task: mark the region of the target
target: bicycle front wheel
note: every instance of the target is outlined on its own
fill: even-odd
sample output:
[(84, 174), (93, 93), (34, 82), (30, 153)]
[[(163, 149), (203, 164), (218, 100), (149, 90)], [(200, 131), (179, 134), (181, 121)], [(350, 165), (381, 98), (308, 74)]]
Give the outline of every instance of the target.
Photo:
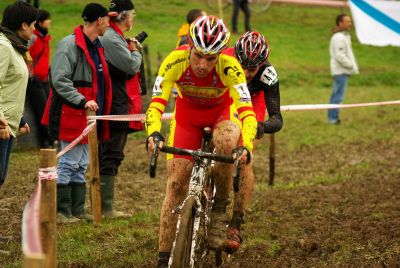
[(267, 10), (270, 6), (272, 2), (272, 0), (249, 0), (249, 6), (251, 11), (257, 13), (263, 12)]
[[(192, 246), (195, 215), (196, 209), (196, 203), (195, 198), (191, 197), (185, 201), (184, 205), (181, 210), (180, 218), (177, 225), (177, 231), (172, 252), (172, 260), (171, 267), (191, 267), (191, 260), (194, 255), (192, 252), (195, 248)], [(193, 258), (192, 265), (193, 265), (195, 260)]]
[[(218, 11), (218, 0), (205, 0), (206, 4), (208, 7), (209, 8), (214, 11)], [(232, 2), (232, 0), (221, 0), (222, 8), (224, 9), (228, 7)]]

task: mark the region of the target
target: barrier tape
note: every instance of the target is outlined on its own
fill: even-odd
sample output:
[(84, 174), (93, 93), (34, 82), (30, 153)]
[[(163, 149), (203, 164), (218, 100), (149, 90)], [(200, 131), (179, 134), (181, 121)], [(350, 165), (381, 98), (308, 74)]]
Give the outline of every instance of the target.
[(56, 167), (50, 167), (46, 168), (39, 168), (38, 177), (40, 181), (45, 180), (56, 180), (58, 176), (57, 177), (57, 172)]
[(316, 6), (335, 7), (339, 7), (348, 8), (348, 4), (347, 1), (326, 0), (273, 0), (273, 3), (295, 4), (306, 5)]
[(59, 158), (67, 152), (82, 140), (83, 140), (86, 135), (96, 126), (96, 121), (94, 120), (89, 120), (88, 125), (83, 131), (80, 136), (73, 141), (69, 144), (62, 150), (56, 155), (57, 160)]
[[(114, 115), (92, 116), (88, 116), (88, 125), (79, 137), (72, 142), (56, 155), (58, 159), (60, 157), (72, 148), (77, 144), (94, 128), (96, 124), (96, 120), (117, 121), (145, 121), (145, 114), (131, 114), (127, 115)], [(318, 110), (340, 109), (347, 108), (363, 107), (372, 106), (395, 105), (400, 105), (400, 99), (395, 101), (372, 102), (368, 103), (348, 104), (315, 104), (295, 105), (291, 105), (281, 106), (281, 111), (295, 111)], [(163, 113), (161, 120), (168, 120), (172, 119), (173, 115), (172, 113)]]
[[(364, 107), (371, 106), (394, 105), (400, 105), (400, 99), (395, 101), (373, 102), (368, 103), (350, 104), (315, 104), (295, 105), (291, 105), (281, 106), (281, 111), (294, 111), (315, 110), (319, 110), (340, 109), (345, 108)], [(145, 118), (145, 114), (131, 114), (129, 115), (117, 115), (95, 116), (89, 116), (88, 119), (93, 120), (121, 121), (140, 121), (144, 122)], [(173, 115), (172, 113), (163, 113), (162, 120), (168, 120), (172, 119)]]
[(41, 243), (40, 230), (40, 224), (39, 220), (40, 216), (40, 202), (42, 189), (40, 180), (38, 180), (38, 184), (35, 191), (23, 210), (22, 223), (22, 250), (25, 256), (33, 254), (42, 254), (43, 252)]
[(295, 111), (314, 110), (323, 110), (336, 109), (349, 108), (362, 107), (373, 106), (394, 105), (399, 105), (400, 103), (400, 99), (395, 101), (373, 102), (369, 103), (349, 104), (315, 104), (297, 105), (293, 105), (281, 106), (281, 111)]

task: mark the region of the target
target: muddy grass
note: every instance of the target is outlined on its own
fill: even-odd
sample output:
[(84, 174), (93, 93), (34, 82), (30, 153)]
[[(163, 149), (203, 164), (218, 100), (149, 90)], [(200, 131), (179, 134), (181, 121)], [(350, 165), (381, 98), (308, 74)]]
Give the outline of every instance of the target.
[[(243, 226), (243, 235), (244, 241), (241, 248), (223, 267), (400, 267), (400, 163), (399, 158), (400, 144), (387, 141), (376, 144), (354, 143), (323, 147), (304, 146), (290, 153), (282, 151), (278, 144), (275, 186), (272, 188), (267, 185), (268, 173), (268, 160), (263, 149), (255, 153), (256, 184)], [(11, 253), (0, 253), (0, 268), (20, 258), (20, 231), (21, 213), (24, 205), (35, 187), (35, 172), (38, 162), (35, 152), (14, 154), (11, 163), (9, 176), (6, 183), (0, 190), (0, 234), (11, 236), (12, 241), (0, 241), (0, 250), (5, 250)], [(158, 171), (158, 179), (150, 179), (147, 174), (148, 162), (142, 142), (130, 140), (126, 152), (127, 158), (122, 167), (117, 185), (116, 205), (119, 209), (134, 213), (141, 211), (158, 210), (163, 197), (165, 184), (165, 160), (161, 160)], [(89, 264), (76, 262), (68, 267), (99, 267), (103, 263)], [(155, 267), (155, 259), (151, 259), (133, 267)], [(151, 247), (156, 248), (156, 240), (153, 238)], [(267, 143), (267, 137), (262, 142)], [(154, 222), (150, 228), (154, 228)]]

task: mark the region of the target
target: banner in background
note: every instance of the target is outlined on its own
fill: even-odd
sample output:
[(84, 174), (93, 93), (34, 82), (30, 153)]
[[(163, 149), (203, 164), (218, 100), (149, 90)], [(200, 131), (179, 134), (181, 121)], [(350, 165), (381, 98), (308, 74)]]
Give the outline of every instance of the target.
[(396, 46), (400, 46), (400, 1), (372, 0), (349, 0), (349, 4), (351, 11), (357, 36), (360, 43), (365, 44), (379, 46), (386, 46), (391, 45)]

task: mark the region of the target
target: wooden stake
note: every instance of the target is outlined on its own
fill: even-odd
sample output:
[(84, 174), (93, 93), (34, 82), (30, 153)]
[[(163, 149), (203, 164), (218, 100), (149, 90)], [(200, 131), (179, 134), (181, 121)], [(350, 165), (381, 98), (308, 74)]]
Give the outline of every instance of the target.
[[(93, 223), (96, 224), (101, 222), (101, 205), (100, 186), (99, 163), (98, 146), (97, 131), (96, 127), (88, 134), (89, 150), (89, 165), (88, 176), (90, 181), (91, 201), (92, 210), (93, 218)], [(94, 116), (96, 112), (88, 110), (87, 113), (88, 116)]]
[[(43, 254), (30, 254), (32, 255), (24, 256), (23, 263), (23, 267), (26, 268), (41, 268), (45, 267), (45, 255)], [(55, 265), (54, 267), (56, 267)]]
[(270, 137), (269, 156), (269, 181), (268, 183), (271, 187), (274, 183), (275, 169), (275, 134), (271, 134)]
[[(57, 267), (57, 235), (56, 212), (56, 180), (42, 180), (41, 183), (42, 191), (41, 195), (40, 214), (41, 228), (41, 232), (43, 251), (46, 256), (44, 262), (44, 266), (29, 266), (32, 267), (40, 267), (53, 268)], [(57, 162), (56, 157), (56, 149), (40, 149), (40, 168), (44, 168), (55, 167)], [(40, 263), (40, 256), (37, 256), (37, 263)]]

